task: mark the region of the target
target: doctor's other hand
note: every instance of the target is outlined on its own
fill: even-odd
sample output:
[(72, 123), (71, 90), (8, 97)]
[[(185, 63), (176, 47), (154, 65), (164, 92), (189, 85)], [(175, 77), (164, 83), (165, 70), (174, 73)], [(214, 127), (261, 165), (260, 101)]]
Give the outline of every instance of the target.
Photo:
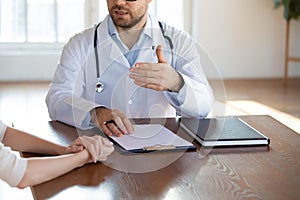
[(109, 136), (115, 135), (115, 136), (119, 137), (125, 134), (129, 134), (133, 133), (133, 127), (131, 123), (127, 117), (120, 111), (118, 110), (114, 110), (103, 107), (98, 107), (91, 111), (91, 115), (92, 121), (95, 125), (96, 127), (101, 128), (104, 133)]
[(90, 155), (90, 160), (87, 162), (92, 162), (96, 163), (98, 161), (105, 161), (110, 154), (114, 151), (113, 143), (111, 142), (106, 138), (104, 138), (98, 135), (96, 135), (92, 137), (86, 136), (79, 137), (71, 143), (73, 144), (71, 145), (81, 145), (88, 151)]
[(166, 90), (174, 92), (178, 92), (184, 86), (184, 81), (182, 77), (173, 67), (169, 65), (163, 53), (162, 47), (160, 44), (156, 49), (156, 54), (158, 59), (158, 63), (136, 63), (134, 67), (130, 68), (130, 72), (129, 77), (134, 80), (134, 82), (136, 85), (155, 90), (160, 91)]

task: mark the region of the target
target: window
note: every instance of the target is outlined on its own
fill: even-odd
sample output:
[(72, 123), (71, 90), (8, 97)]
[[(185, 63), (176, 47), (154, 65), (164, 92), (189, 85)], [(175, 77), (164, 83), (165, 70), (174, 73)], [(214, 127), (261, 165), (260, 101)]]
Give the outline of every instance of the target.
[(85, 24), (85, 0), (0, 0), (0, 42), (46, 42), (50, 43), (57, 42), (65, 42), (70, 35), (82, 29)]
[[(108, 12), (107, 9), (106, 0), (0, 0), (0, 43), (7, 45), (21, 45), (27, 44), (42, 45), (43, 43), (48, 44), (56, 44), (65, 43), (74, 34), (81, 31), (86, 27), (88, 27), (104, 19)], [(153, 0), (150, 4), (150, 8), (149, 12), (157, 16), (158, 19), (166, 22), (179, 28), (183, 28), (184, 22), (184, 0)], [(176, 13), (176, 17), (174, 17), (174, 13)]]
[(152, 1), (152, 3), (149, 12), (153, 14), (157, 17), (157, 19), (168, 23), (168, 24), (183, 30), (184, 26), (183, 24), (184, 18), (184, 1), (182, 0), (155, 0), (157, 1)]

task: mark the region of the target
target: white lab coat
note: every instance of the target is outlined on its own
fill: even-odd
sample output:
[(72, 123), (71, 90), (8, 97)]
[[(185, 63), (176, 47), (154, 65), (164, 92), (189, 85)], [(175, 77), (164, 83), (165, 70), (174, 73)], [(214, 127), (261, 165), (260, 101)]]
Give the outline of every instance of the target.
[[(95, 86), (97, 82), (96, 65), (94, 51), (94, 27), (88, 29), (78, 34), (71, 38), (64, 48), (49, 91), (46, 98), (49, 114), (53, 120), (57, 120), (82, 129), (92, 128), (90, 112), (94, 107), (103, 106), (113, 109), (119, 109), (129, 118), (175, 117), (177, 114), (183, 116), (189, 116), (199, 118), (203, 118), (209, 113), (213, 100), (213, 95), (210, 87), (201, 67), (200, 58), (191, 38), (185, 33), (175, 29), (163, 23), (165, 34), (171, 38), (174, 46), (174, 67), (182, 76), (185, 83), (182, 89), (177, 93), (165, 91), (157, 91), (140, 87), (134, 84), (132, 80), (128, 78), (130, 65), (108, 33), (108, 15), (98, 28), (98, 51), (100, 67), (101, 81), (104, 85), (104, 90), (100, 93), (95, 92)], [(168, 42), (164, 38), (158, 24), (158, 21), (149, 15), (147, 24), (152, 27), (153, 40), (145, 45), (140, 51), (136, 62), (157, 62), (157, 58), (154, 51), (151, 47), (160, 44), (164, 47), (164, 54), (171, 64), (172, 56)]]

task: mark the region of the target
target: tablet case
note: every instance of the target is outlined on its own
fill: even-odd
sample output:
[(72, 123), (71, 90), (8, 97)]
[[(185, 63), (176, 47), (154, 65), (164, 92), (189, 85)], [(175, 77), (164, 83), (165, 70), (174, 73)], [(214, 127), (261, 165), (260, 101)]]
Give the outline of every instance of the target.
[(225, 146), (237, 146), (270, 145), (270, 139), (265, 136), (261, 133), (239, 118), (237, 117), (228, 117), (208, 118), (204, 119), (186, 118), (181, 118), (180, 126), (204, 147)]

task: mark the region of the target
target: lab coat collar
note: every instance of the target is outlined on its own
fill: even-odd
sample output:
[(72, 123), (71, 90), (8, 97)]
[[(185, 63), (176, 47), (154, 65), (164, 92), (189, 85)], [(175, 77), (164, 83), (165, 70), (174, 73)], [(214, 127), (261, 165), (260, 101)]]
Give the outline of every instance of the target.
[[(109, 33), (108, 21), (110, 17), (108, 14), (105, 19), (103, 21), (99, 26), (98, 31), (98, 38), (100, 49), (106, 51), (110, 51), (110, 54), (109, 59), (110, 59), (128, 67), (130, 67), (128, 62), (126, 58), (124, 57), (119, 49), (119, 48), (112, 39)], [(163, 35), (160, 29), (158, 21), (153, 16), (149, 14), (147, 22), (145, 28), (144, 33), (152, 37), (152, 45), (156, 48), (159, 44), (163, 46), (163, 48), (167, 48)], [(139, 56), (137, 56), (141, 59), (137, 60), (143, 59)]]
[[(108, 31), (110, 36), (117, 35), (118, 39), (119, 38), (119, 34), (115, 25), (113, 22), (112, 18), (108, 15), (107, 18), (108, 16)], [(148, 15), (148, 17), (145, 27), (144, 26), (143, 30), (141, 34), (145, 34), (149, 37), (152, 38), (152, 30), (151, 32), (152, 25), (152, 21), (150, 15)]]

